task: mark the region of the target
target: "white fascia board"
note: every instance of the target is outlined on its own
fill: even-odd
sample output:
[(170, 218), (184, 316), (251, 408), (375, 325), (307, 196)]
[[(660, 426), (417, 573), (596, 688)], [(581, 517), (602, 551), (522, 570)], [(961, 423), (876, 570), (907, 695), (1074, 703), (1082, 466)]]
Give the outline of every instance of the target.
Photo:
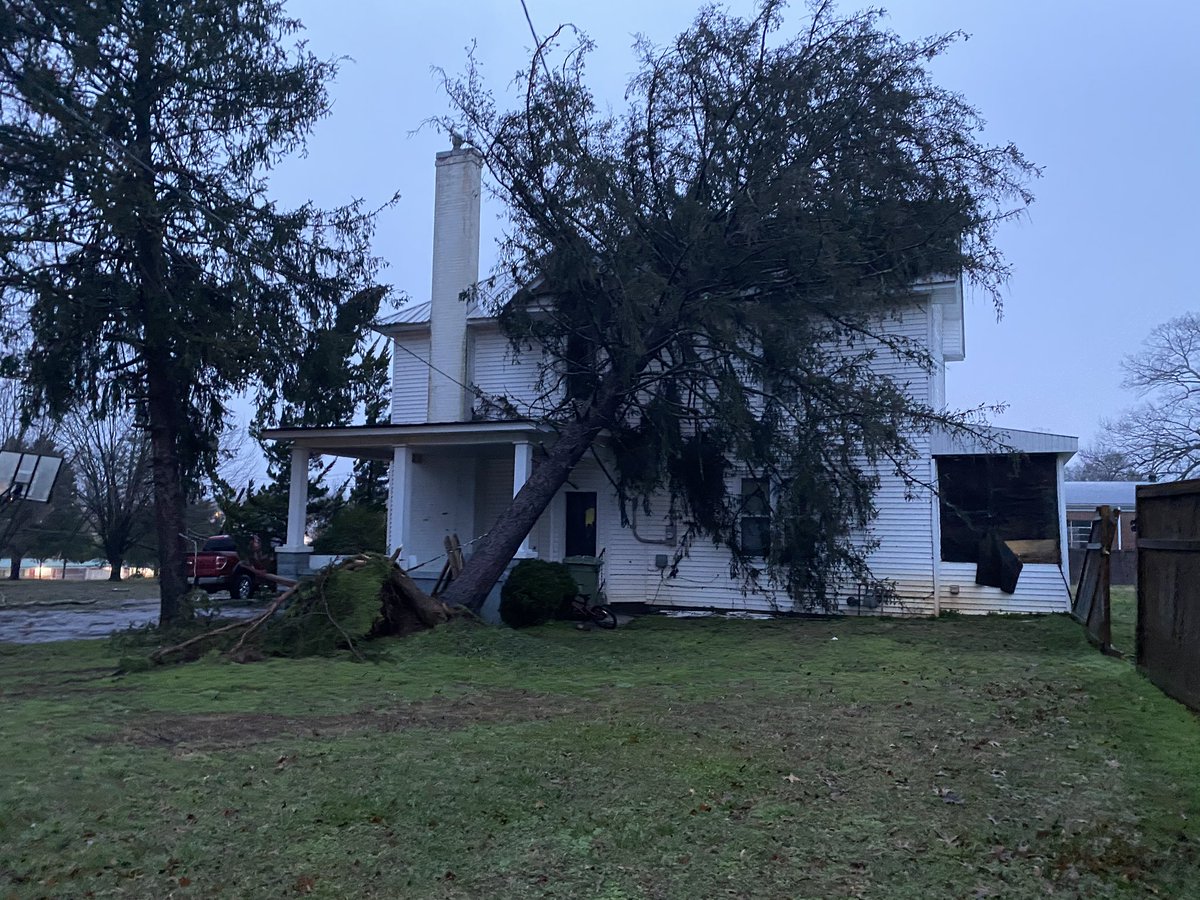
[(988, 426), (976, 426), (974, 430), (980, 435), (952, 435), (943, 431), (935, 432), (931, 437), (931, 454), (935, 456), (1004, 454), (1010, 452), (1059, 454), (1069, 458), (1078, 451), (1078, 438), (1073, 436)]
[(278, 428), (264, 430), (263, 436), (269, 440), (290, 441), (296, 446), (307, 448), (312, 453), (352, 457), (391, 458), (391, 449), (398, 446), (425, 447), (464, 447), (511, 444), (515, 441), (545, 441), (553, 436), (553, 432), (546, 427), (530, 421), (505, 422), (465, 422), (401, 425), (332, 427), (328, 428)]
[(932, 275), (920, 280), (913, 286), (914, 293), (926, 296), (930, 302), (944, 306), (943, 323), (943, 361), (954, 362), (965, 360), (965, 327), (963, 282), (961, 276)]

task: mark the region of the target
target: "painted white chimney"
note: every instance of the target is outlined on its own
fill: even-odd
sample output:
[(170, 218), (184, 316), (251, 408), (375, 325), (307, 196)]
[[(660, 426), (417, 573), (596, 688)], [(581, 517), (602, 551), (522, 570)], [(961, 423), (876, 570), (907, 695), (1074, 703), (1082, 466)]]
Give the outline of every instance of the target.
[(466, 354), (467, 303), (460, 299), (463, 292), (475, 284), (479, 275), (480, 208), (482, 157), (475, 148), (463, 147), (456, 136), (454, 149), (437, 153), (436, 161), (433, 252), (430, 324), (431, 336), (428, 405), (428, 422), (466, 421), (470, 415), (469, 397), (463, 386), (467, 383)]

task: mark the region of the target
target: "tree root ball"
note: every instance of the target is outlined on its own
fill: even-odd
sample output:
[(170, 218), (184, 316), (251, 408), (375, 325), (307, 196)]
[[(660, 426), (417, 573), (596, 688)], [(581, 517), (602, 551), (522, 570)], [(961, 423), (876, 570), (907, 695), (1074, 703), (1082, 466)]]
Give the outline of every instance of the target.
[(263, 613), (251, 619), (213, 629), (171, 647), (161, 648), (150, 655), (153, 662), (164, 662), (168, 657), (193, 658), (204, 647), (225, 647), (226, 656), (242, 663), (271, 656), (288, 657), (326, 656), (348, 649), (361, 659), (360, 646), (373, 638), (391, 635), (402, 636), (432, 628), (459, 616), (471, 616), (467, 610), (447, 605), (425, 593), (391, 558), (378, 554), (359, 554), (321, 571), (278, 597)]

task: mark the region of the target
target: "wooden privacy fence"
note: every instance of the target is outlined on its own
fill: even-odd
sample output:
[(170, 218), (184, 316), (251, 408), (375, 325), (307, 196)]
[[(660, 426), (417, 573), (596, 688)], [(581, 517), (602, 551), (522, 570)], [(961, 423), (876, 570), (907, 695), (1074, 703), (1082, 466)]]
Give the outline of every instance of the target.
[(1137, 664), (1151, 680), (1166, 693), (1193, 708), (1200, 710), (1200, 480), (1137, 486), (1138, 577)]
[(1105, 653), (1112, 653), (1110, 596), (1111, 578), (1111, 549), (1116, 533), (1119, 512), (1108, 506), (1100, 506), (1092, 523), (1089, 540), (1086, 546), (1075, 596), (1072, 606), (1072, 615), (1086, 628), (1089, 639)]

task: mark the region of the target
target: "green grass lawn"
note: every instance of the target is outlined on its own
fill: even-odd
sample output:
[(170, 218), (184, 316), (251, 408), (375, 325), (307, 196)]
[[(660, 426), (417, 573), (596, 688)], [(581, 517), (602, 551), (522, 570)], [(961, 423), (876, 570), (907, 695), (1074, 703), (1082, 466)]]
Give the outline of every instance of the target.
[(118, 652), (105, 642), (0, 647), (0, 897), (818, 897), (1013, 897), (1200, 896), (1200, 726), (1190, 713), (1158, 692), (1126, 661), (1104, 657), (1088, 645), (1078, 624), (1062, 617), (737, 621), (642, 619), (615, 632), (581, 632), (563, 624), (522, 632), (460, 624), (391, 644), (378, 661), (302, 660), (239, 665), (212, 660), (121, 677), (110, 676)]
[(1113, 646), (1124, 654), (1131, 662), (1134, 658), (1137, 609), (1136, 587), (1131, 586), (1113, 586), (1110, 590), (1110, 623)]

